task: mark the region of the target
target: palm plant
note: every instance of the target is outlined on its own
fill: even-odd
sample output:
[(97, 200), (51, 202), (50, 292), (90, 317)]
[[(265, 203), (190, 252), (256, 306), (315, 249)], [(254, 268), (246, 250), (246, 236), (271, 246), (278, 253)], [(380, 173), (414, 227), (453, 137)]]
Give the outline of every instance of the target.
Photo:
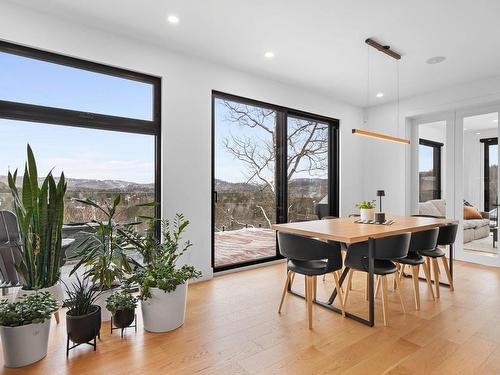
[(14, 173), (8, 172), (8, 182), (13, 198), (13, 207), (19, 223), (20, 236), (22, 241), (21, 252), (21, 262), (16, 266), (23, 282), (23, 289), (30, 290), (44, 288), (52, 286), (59, 280), (60, 272), (60, 258), (62, 238), (62, 229), (64, 213), (64, 197), (67, 185), (62, 172), (57, 185), (51, 171), (45, 178), (39, 187), (37, 168), (34, 155), (28, 143), (27, 148), (27, 161), (24, 172), (21, 192), (16, 185), (17, 175), (17, 168)]
[[(126, 250), (123, 246), (123, 239), (118, 232), (118, 228), (125, 227), (136, 223), (121, 225), (115, 223), (114, 217), (121, 200), (120, 195), (117, 195), (111, 204), (106, 202), (102, 206), (90, 199), (80, 200), (76, 200), (80, 203), (94, 207), (104, 216), (103, 220), (96, 219), (87, 224), (93, 223), (98, 227), (90, 233), (85, 233), (85, 239), (76, 246), (74, 258), (79, 260), (70, 273), (70, 276), (77, 271), (80, 267), (84, 267), (84, 277), (90, 279), (94, 286), (101, 290), (107, 290), (113, 288), (117, 282), (124, 280), (127, 274), (132, 272), (131, 264), (136, 263), (133, 259), (127, 255)], [(81, 225), (81, 223), (73, 223), (76, 225)]]

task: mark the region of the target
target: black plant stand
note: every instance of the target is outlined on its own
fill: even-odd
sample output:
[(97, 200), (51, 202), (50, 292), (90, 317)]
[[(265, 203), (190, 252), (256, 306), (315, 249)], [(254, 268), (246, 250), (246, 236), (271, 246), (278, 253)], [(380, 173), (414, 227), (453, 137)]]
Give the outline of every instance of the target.
[(134, 318), (133, 325), (128, 325), (130, 326), (120, 328), (114, 327), (113, 326), (113, 317), (111, 317), (111, 332), (112, 334), (114, 330), (121, 329), (121, 338), (123, 338), (123, 335), (124, 329), (129, 328), (135, 328), (135, 332), (137, 333), (137, 316), (138, 315), (134, 314)]
[(70, 356), (69, 355), (69, 351), (83, 344), (87, 344), (93, 347), (93, 350), (96, 351), (97, 344), (96, 346), (98, 336), (100, 340), (100, 330), (98, 333), (97, 331), (94, 337), (93, 342), (91, 341), (82, 343), (74, 344), (74, 345), (70, 347), (70, 337), (68, 333), (67, 338), (67, 346), (66, 357)]

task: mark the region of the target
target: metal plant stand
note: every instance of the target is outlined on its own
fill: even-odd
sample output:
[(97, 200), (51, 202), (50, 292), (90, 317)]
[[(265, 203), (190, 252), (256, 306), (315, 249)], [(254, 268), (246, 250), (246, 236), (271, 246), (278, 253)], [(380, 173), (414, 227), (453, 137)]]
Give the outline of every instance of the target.
[(137, 314), (134, 314), (134, 318), (133, 325), (128, 325), (130, 326), (120, 328), (116, 327), (113, 327), (113, 317), (111, 317), (111, 332), (112, 334), (114, 330), (121, 329), (121, 338), (123, 338), (123, 335), (124, 329), (129, 328), (135, 328), (135, 332), (137, 333)]

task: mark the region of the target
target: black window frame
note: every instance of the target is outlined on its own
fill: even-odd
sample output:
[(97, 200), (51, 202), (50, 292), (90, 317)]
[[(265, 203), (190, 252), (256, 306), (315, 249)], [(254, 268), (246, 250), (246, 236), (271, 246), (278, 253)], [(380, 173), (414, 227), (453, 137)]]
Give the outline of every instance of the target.
[[(484, 144), (484, 153), (483, 160), (484, 164), (483, 168), (484, 174), (484, 211), (489, 212), (490, 210), (490, 200), (489, 187), (490, 183), (489, 168), (489, 147), (493, 145), (498, 145), (498, 137), (492, 137), (490, 138), (486, 138), (480, 139), (480, 142)], [(495, 204), (499, 204), (496, 201)]]
[(161, 218), (161, 86), (162, 78), (102, 64), (16, 44), (0, 40), (0, 52), (16, 55), (47, 62), (125, 79), (132, 80), (152, 85), (153, 93), (152, 111), (153, 117), (151, 121), (61, 108), (16, 102), (0, 100), (0, 119), (5, 119), (43, 123), (50, 125), (62, 125), (66, 126), (150, 135), (155, 136), (154, 169), (155, 186), (154, 191), (155, 199), (158, 203), (155, 210), (156, 218)]
[(276, 154), (276, 223), (287, 223), (288, 219), (286, 210), (288, 193), (287, 174), (287, 163), (288, 141), (287, 137), (288, 123), (288, 117), (302, 118), (328, 124), (329, 128), (328, 159), (328, 182), (329, 216), (339, 216), (340, 180), (339, 166), (340, 162), (340, 139), (339, 135), (340, 121), (336, 119), (265, 102), (215, 90), (212, 90), (211, 103), (211, 193), (211, 265), (214, 272), (220, 272), (232, 269), (275, 261), (283, 258), (279, 253), (278, 245), (276, 242), (276, 256), (253, 260), (219, 267), (215, 267), (215, 207), (217, 196), (215, 188), (215, 129), (216, 125), (215, 112), (215, 105), (216, 99), (228, 100), (243, 104), (266, 108), (276, 112), (276, 123), (278, 143)]
[[(433, 149), (433, 170), (436, 171), (437, 178), (436, 181), (437, 188), (433, 190), (433, 199), (442, 199), (442, 148), (444, 145), (443, 143), (430, 140), (422, 138), (419, 138), (419, 145), (430, 147)], [(419, 202), (420, 200), (420, 183), (419, 185)]]

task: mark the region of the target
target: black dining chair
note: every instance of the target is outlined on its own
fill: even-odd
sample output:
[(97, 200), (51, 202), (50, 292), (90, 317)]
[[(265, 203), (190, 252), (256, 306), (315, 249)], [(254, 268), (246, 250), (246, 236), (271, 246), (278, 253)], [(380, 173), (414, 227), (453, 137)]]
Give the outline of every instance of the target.
[[(398, 270), (395, 261), (406, 257), (408, 253), (411, 235), (409, 232), (394, 236), (380, 238), (374, 240), (375, 246), (374, 274), (379, 276), (379, 281), (382, 286), (382, 307), (384, 324), (386, 327), (388, 323), (387, 314), (387, 294), (388, 290), (387, 285), (387, 275), (396, 274)], [(348, 277), (352, 280), (352, 275), (354, 271), (360, 271), (368, 273), (368, 243), (366, 242), (351, 244), (348, 249), (345, 261), (345, 266), (350, 268)], [(406, 312), (402, 295), (402, 291), (400, 281), (398, 277), (396, 277), (397, 290), (400, 300), (403, 312)], [(349, 293), (348, 287), (345, 293), (344, 307), (346, 306)]]
[(433, 301), (435, 299), (430, 274), (430, 269), (424, 258), (419, 251), (434, 250), (436, 247), (439, 231), (438, 227), (433, 229), (416, 232), (412, 232), (410, 241), (408, 255), (404, 258), (396, 260), (399, 270), (399, 275), (394, 277), (401, 279), (404, 275), (406, 265), (411, 268), (415, 302), (416, 310), (420, 310), (419, 270), (421, 265), (423, 267), (426, 281), (431, 293)]
[(278, 313), (281, 313), (282, 305), (292, 279), (293, 275), (300, 274), (305, 276), (305, 295), (306, 299), (308, 320), (310, 330), (312, 327), (312, 303), (315, 298), (317, 276), (332, 273), (337, 291), (339, 295), (342, 313), (345, 317), (343, 294), (340, 285), (339, 279), (336, 271), (342, 268), (342, 259), (341, 255), (340, 244), (332, 241), (326, 242), (320, 240), (282, 232), (277, 232), (279, 250), (282, 255), (287, 258), (287, 274), (280, 301)]
[(440, 298), (440, 293), (439, 268), (438, 259), (441, 259), (450, 287), (450, 291), (454, 291), (453, 279), (449, 265), (445, 253), (439, 246), (450, 246), (450, 257), (452, 253), (452, 247), (456, 238), (458, 228), (458, 224), (451, 224), (439, 227), (439, 233), (437, 239), (437, 246), (433, 249), (419, 250), (419, 253), (423, 256), (427, 258), (426, 261), (427, 267), (430, 269), (431, 262), (434, 276), (434, 281), (436, 292), (436, 298)]

